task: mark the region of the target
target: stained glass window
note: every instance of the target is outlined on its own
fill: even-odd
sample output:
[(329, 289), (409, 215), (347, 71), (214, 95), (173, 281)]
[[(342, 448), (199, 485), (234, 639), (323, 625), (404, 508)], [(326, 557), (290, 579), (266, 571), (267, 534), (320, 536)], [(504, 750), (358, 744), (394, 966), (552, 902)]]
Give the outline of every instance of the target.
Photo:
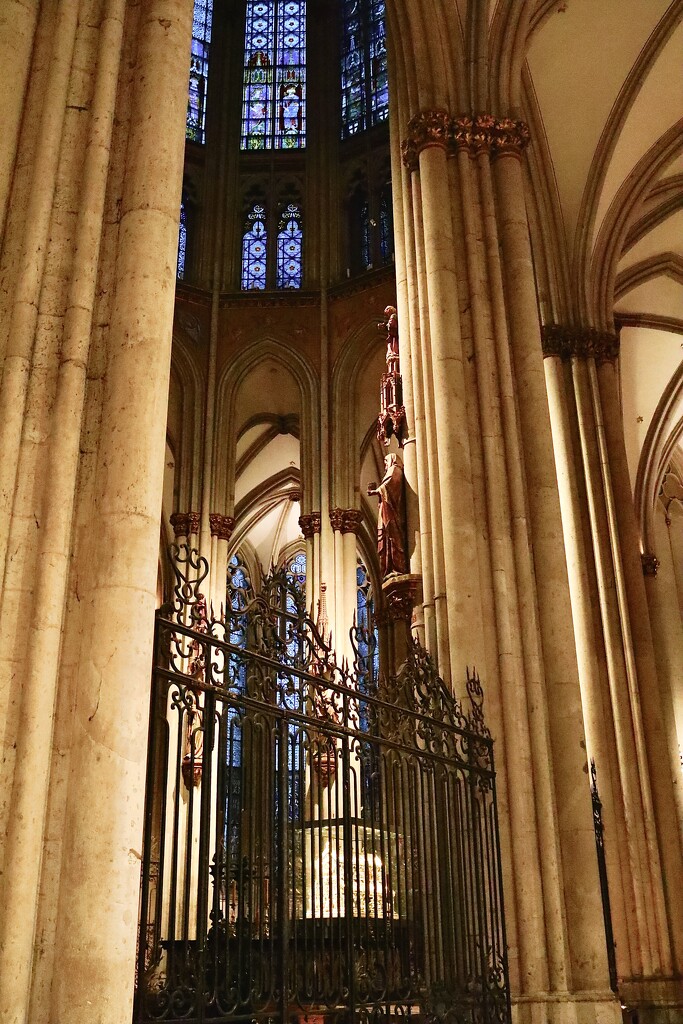
[(305, 145), (306, 67), (306, 0), (247, 0), (246, 11), (241, 149), (303, 149)]
[(177, 258), (177, 279), (181, 280), (184, 279), (185, 271), (186, 247), (187, 239), (186, 211), (184, 202), (181, 202), (180, 212), (179, 231), (178, 249)]
[(194, 142), (205, 143), (205, 133), (206, 98), (209, 66), (209, 52), (211, 37), (213, 0), (194, 0), (193, 29), (191, 48), (189, 91), (186, 124), (186, 137)]
[(276, 282), (278, 288), (301, 288), (302, 280), (302, 238), (301, 213), (297, 204), (289, 203), (282, 212), (278, 226), (277, 247), (277, 271)]
[(385, 28), (385, 0), (344, 0), (342, 10), (343, 23), (341, 65), (342, 121), (342, 138), (354, 135), (388, 118), (388, 79)]
[(379, 222), (380, 234), (380, 256), (382, 264), (385, 265), (391, 261), (393, 256), (393, 226), (391, 202), (391, 188), (390, 185), (383, 188), (380, 198)]
[(242, 242), (242, 279), (241, 286), (243, 290), (262, 290), (266, 288), (267, 233), (265, 219), (265, 208), (256, 202), (248, 215)]

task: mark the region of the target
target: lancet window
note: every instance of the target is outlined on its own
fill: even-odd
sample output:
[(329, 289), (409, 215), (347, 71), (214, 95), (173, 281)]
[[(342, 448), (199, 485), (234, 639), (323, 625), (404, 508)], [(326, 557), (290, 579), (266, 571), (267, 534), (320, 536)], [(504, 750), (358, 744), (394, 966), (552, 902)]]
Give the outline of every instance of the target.
[(388, 79), (385, 28), (385, 0), (344, 0), (342, 8), (341, 105), (342, 138), (355, 135), (387, 119), (388, 115)]
[(177, 262), (177, 280), (183, 280), (185, 276), (185, 265), (186, 257), (187, 235), (186, 206), (183, 200), (180, 207), (179, 232)]
[(193, 27), (191, 50), (189, 87), (186, 123), (186, 138), (199, 143), (205, 143), (206, 100), (209, 66), (209, 51), (211, 39), (213, 0), (194, 0)]
[(248, 0), (246, 8), (241, 149), (246, 150), (280, 150), (305, 148), (306, 141), (306, 0)]
[(264, 197), (248, 204), (243, 228), (242, 241), (241, 290), (263, 290), (268, 288), (287, 289), (301, 289), (303, 281), (303, 216), (300, 202), (290, 197), (275, 206), (277, 217), (270, 212), (274, 207)]
[(277, 242), (277, 273), (276, 284), (278, 288), (300, 288), (302, 281), (302, 245), (303, 239), (301, 221), (301, 212), (299, 206), (294, 203), (288, 203), (282, 210), (279, 218)]
[(248, 214), (242, 240), (242, 271), (241, 286), (243, 290), (262, 290), (266, 288), (267, 252), (267, 237), (266, 216), (264, 206), (259, 203), (255, 203)]

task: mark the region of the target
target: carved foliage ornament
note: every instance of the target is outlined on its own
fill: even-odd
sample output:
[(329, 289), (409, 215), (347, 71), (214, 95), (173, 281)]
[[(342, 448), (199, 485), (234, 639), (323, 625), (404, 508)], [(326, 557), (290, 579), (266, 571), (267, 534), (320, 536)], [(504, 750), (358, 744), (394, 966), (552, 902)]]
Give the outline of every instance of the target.
[(656, 577), (660, 562), (654, 554), (643, 552), (641, 555), (641, 559), (643, 574), (646, 576)]
[(568, 327), (556, 324), (542, 325), (542, 345), (544, 357), (557, 356), (564, 360), (574, 357), (594, 358), (597, 363), (612, 362), (616, 360), (619, 354), (619, 338), (616, 333), (598, 330), (594, 328)]
[(211, 535), (216, 537), (221, 540), (229, 541), (235, 526), (235, 521), (234, 517), (221, 515), (213, 512), (209, 517)]
[(335, 532), (339, 531), (343, 534), (353, 533), (357, 534), (361, 527), (362, 523), (362, 511), (355, 509), (344, 509), (337, 507), (330, 510), (329, 516), (332, 527)]
[(529, 142), (530, 136), (527, 124), (523, 121), (510, 118), (497, 118), (489, 114), (449, 116), (444, 110), (421, 111), (409, 121), (406, 137), (402, 144), (403, 162), (409, 170), (417, 170), (419, 154), (429, 146), (439, 146), (451, 152), (463, 149), (471, 153), (487, 152), (496, 155), (502, 153), (520, 154)]
[(200, 512), (175, 512), (170, 517), (170, 523), (174, 530), (175, 537), (188, 536), (191, 534), (198, 534), (200, 526)]
[(312, 512), (307, 514), (302, 514), (299, 518), (298, 522), (303, 535), (305, 539), (310, 539), (316, 534), (321, 532), (321, 512)]

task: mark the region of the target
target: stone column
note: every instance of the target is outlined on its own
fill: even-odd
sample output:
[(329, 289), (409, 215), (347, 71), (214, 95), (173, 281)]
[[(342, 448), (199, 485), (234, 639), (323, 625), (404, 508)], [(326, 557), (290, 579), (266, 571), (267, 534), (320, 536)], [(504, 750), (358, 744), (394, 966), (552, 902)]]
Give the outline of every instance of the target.
[(0, 137), (4, 140), (0, 152), (0, 241), (3, 236), (18, 145), (19, 134), (31, 62), (32, 51), (41, 0), (6, 0), (0, 13), (0, 76), (4, 84), (0, 89), (3, 101), (0, 117)]
[[(450, 674), (454, 683), (463, 677), (463, 665), (481, 662), (481, 617), (476, 550), (476, 536), (462, 346), (461, 342), (446, 153), (449, 119), (444, 111), (425, 111), (411, 119), (403, 155), (410, 167), (417, 165), (421, 198), (430, 346), (432, 350), (434, 403), (442, 514), (449, 527), (440, 526), (446, 584)], [(443, 674), (446, 666), (439, 664)]]
[(299, 525), (306, 542), (307, 570), (307, 610), (315, 622), (316, 620), (316, 608), (322, 582), (319, 577), (320, 571), (320, 549), (321, 515), (319, 511), (306, 514), (302, 514), (299, 519)]
[[(649, 772), (649, 785), (643, 791), (644, 800), (650, 803), (649, 811), (654, 817), (656, 836), (650, 843), (650, 854), (655, 872), (660, 857), (667, 913), (658, 915), (659, 942), (665, 967), (670, 942), (671, 966), (678, 972), (683, 971), (683, 857), (681, 827), (674, 791), (674, 777), (680, 783), (680, 765), (672, 761), (666, 739), (640, 552), (640, 544), (626, 457), (616, 367), (612, 362), (605, 361), (596, 369), (593, 387), (596, 406), (600, 413), (601, 443), (604, 465), (608, 468), (611, 492), (606, 495), (610, 506), (613, 543), (620, 557), (617, 569), (623, 589), (622, 622), (628, 626), (630, 655), (633, 660), (633, 671), (637, 676), (637, 689), (631, 694), (642, 732), (635, 732), (644, 772)], [(672, 828), (670, 824), (678, 819), (679, 829)]]
[[(149, 0), (140, 12), (136, 78), (116, 266), (116, 290), (108, 342), (109, 357), (102, 409), (103, 430), (96, 479), (96, 508), (90, 557), (91, 579), (83, 597), (87, 604), (78, 678), (57, 942), (61, 955), (53, 989), (53, 1019), (88, 1024), (95, 1013), (110, 1024), (127, 1024), (131, 1020), (136, 938), (135, 915), (138, 899), (152, 641), (174, 293), (178, 219), (184, 152), (184, 125), (192, 14), (192, 0)], [(164, 170), (150, 175), (151, 167)]]
[(66, 109), (67, 92), (71, 74), (80, 0), (65, 0), (59, 8), (52, 41), (52, 51), (32, 172), (32, 181), (26, 209), (25, 226), (10, 317), (8, 341), (0, 390), (0, 450), (4, 453), (0, 464), (0, 574), (4, 573), (10, 519), (15, 487), (25, 406), (47, 248)]
[(235, 521), (234, 517), (211, 512), (209, 519), (211, 535), (216, 549), (212, 567), (210, 598), (212, 613), (216, 617), (220, 616), (221, 607), (225, 606), (226, 600), (228, 546), (235, 526)]

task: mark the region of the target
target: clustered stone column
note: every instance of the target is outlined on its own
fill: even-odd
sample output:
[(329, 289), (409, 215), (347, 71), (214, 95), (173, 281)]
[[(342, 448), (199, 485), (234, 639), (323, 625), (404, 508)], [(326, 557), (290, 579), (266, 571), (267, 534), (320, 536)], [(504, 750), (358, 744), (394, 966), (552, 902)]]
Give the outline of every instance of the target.
[(415, 246), (414, 269), (408, 268), (403, 310), (399, 309), (403, 337), (409, 346), (420, 484), (419, 501), (426, 637), (443, 676), (457, 690), (468, 666), (476, 665), (486, 685), (488, 718), (497, 741), (504, 859), (511, 868), (506, 878), (506, 911), (513, 990), (524, 1021), (539, 1013), (558, 1020), (566, 1003), (578, 1001), (592, 1018), (619, 1020), (620, 1008), (610, 991), (586, 762), (581, 696), (571, 620), (571, 609), (520, 160), (530, 134), (520, 120), (488, 115), (452, 115), (446, 110), (423, 110), (409, 120), (403, 144), (404, 171), (396, 200), (403, 213), (403, 236)]
[(614, 332), (572, 325), (547, 324), (543, 329), (542, 339), (560, 481), (565, 540), (571, 566), (572, 606), (576, 635), (588, 751), (596, 761), (607, 837), (605, 843), (617, 961), (623, 999), (641, 1001), (679, 998), (670, 976), (681, 967), (683, 867), (679, 839), (671, 823), (679, 816), (673, 781), (678, 768), (678, 753), (673, 732), (667, 744), (643, 576), (655, 578), (659, 561), (652, 553), (640, 553), (616, 390), (616, 366), (620, 341)]
[(318, 591), (321, 579), (321, 531), (322, 521), (320, 512), (309, 512), (301, 515), (298, 522), (306, 543), (307, 573), (306, 579), (307, 587), (307, 603), (309, 611), (315, 610), (319, 596)]
[(363, 521), (362, 511), (352, 508), (344, 509), (337, 507), (330, 510), (329, 517), (334, 534), (334, 554), (336, 597), (335, 612), (335, 634), (334, 647), (339, 658), (345, 656), (352, 662), (353, 656), (349, 633), (353, 625), (356, 608), (356, 569), (357, 559), (356, 538)]
[[(48, 1020), (92, 1021), (93, 1013), (113, 1024), (131, 1020), (147, 727), (167, 401), (192, 8), (191, 0), (153, 0), (138, 6), (119, 0), (65, 0), (61, 4), (9, 3), (17, 17), (0, 23), (0, 53), (16, 30), (21, 70), (8, 109), (8, 146), (0, 163), (0, 211), (7, 212), (2, 254), (3, 380), (0, 392), (3, 456), (0, 478), (1, 561), (10, 570), (1, 600), (0, 627), (22, 637), (9, 680), (14, 700), (2, 703), (6, 744), (15, 756), (3, 763), (7, 819), (0, 928), (0, 1018), (8, 1024), (47, 1024)], [(62, 628), (67, 600), (70, 608), (68, 636)], [(18, 550), (6, 542), (23, 534)], [(21, 563), (22, 586), (13, 585)], [(19, 608), (25, 628), (16, 629)]]

